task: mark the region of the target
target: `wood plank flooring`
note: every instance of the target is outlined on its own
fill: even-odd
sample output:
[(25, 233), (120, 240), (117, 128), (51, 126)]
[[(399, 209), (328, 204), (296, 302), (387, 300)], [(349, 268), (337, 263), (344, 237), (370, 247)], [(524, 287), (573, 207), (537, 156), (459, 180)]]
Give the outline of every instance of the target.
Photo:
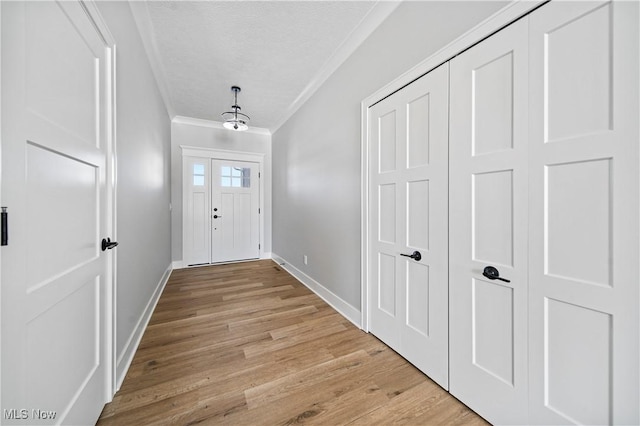
[(363, 333), (271, 260), (253, 262), (176, 270), (172, 274), (147, 328), (121, 389), (102, 412), (98, 425), (192, 425), (196, 424), (263, 425), (288, 425), (302, 423), (325, 425), (417, 424), (435, 424), (479, 425), (487, 423), (372, 335)]

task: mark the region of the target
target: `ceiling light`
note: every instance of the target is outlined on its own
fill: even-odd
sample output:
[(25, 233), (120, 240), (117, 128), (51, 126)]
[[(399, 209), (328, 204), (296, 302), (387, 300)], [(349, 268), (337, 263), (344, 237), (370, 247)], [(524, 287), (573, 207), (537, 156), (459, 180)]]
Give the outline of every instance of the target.
[(226, 119), (222, 126), (228, 129), (238, 131), (243, 131), (248, 129), (248, 124), (247, 126), (246, 121), (251, 120), (249, 116), (240, 112), (241, 108), (237, 102), (237, 96), (241, 89), (240, 87), (236, 86), (232, 86), (231, 90), (234, 94), (234, 103), (231, 107), (232, 111), (223, 112), (221, 115)]

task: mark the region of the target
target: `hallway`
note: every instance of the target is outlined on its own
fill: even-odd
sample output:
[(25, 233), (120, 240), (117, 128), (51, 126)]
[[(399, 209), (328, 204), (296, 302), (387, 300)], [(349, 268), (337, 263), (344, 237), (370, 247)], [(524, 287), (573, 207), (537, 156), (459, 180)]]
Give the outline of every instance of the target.
[(155, 310), (121, 389), (102, 412), (99, 425), (144, 424), (291, 424), (302, 423), (331, 425), (344, 424), (486, 424), (483, 420), (370, 334), (363, 333), (271, 260), (174, 270)]

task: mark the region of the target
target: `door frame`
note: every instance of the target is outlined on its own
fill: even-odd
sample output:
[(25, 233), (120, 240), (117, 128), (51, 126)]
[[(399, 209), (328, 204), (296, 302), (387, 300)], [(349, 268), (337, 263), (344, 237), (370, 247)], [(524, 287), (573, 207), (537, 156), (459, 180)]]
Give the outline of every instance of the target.
[[(0, 101), (0, 204), (4, 204), (2, 201), (2, 178), (3, 174), (2, 169), (2, 109), (1, 102)], [(2, 99), (2, 56), (0, 51), (0, 99)], [(2, 275), (0, 272), (0, 318), (2, 318)], [(2, 44), (2, 8), (0, 4), (0, 48)], [(3, 406), (2, 401), (2, 378), (1, 367), (0, 369), (0, 406)], [(0, 367), (2, 364), (2, 352), (3, 354), (2, 345), (2, 336), (0, 332)], [(2, 264), (2, 251), (0, 248), (0, 267)]]
[[(264, 162), (266, 154), (261, 153), (225, 150), (211, 148), (187, 146), (188, 145), (180, 145), (182, 158), (189, 157), (195, 157), (206, 158), (210, 160), (220, 160), (249, 162), (258, 163), (260, 176), (259, 181), (259, 207), (260, 211), (259, 218), (259, 224), (260, 228), (259, 233), (260, 244), (259, 253), (259, 258), (263, 259), (265, 255), (264, 220), (265, 215), (264, 200)], [(182, 237), (184, 242), (184, 230), (185, 194), (183, 190), (183, 197), (182, 201), (183, 205), (183, 233)], [(209, 232), (209, 244), (211, 244), (211, 237)], [(210, 162), (209, 167), (212, 167)], [(186, 265), (181, 266), (186, 267)]]
[(369, 133), (369, 108), (383, 99), (406, 86), (475, 44), (535, 9), (549, 0), (542, 0), (529, 1), (523, 0), (513, 0), (513, 1), (415, 66), (361, 101), (361, 216), (361, 327), (365, 332), (369, 332), (369, 312), (368, 308), (369, 300), (369, 234), (371, 225), (369, 219), (369, 150), (372, 142)]
[[(109, 30), (94, 0), (83, 0), (81, 3), (97, 32), (102, 39), (107, 50), (106, 59), (107, 74), (105, 80), (107, 97), (106, 102), (107, 111), (106, 128), (107, 132), (106, 149), (107, 153), (106, 166), (106, 203), (105, 210), (107, 227), (104, 231), (104, 235), (110, 235), (114, 241), (118, 241), (117, 228), (117, 154), (116, 147), (117, 143), (116, 108), (116, 43), (115, 39)], [(107, 336), (105, 344), (108, 355), (106, 361), (107, 386), (106, 393), (109, 397), (107, 403), (111, 401), (117, 389), (117, 356), (116, 352), (117, 314), (117, 250), (111, 250), (107, 260), (107, 274), (106, 281), (109, 286), (105, 303), (107, 320), (105, 335)]]
[[(106, 190), (107, 194), (106, 206), (107, 224), (105, 235), (111, 235), (114, 241), (118, 241), (117, 228), (117, 157), (116, 72), (116, 42), (103, 19), (94, 0), (84, 0), (83, 4), (90, 20), (94, 23), (96, 30), (102, 38), (107, 50), (107, 74), (105, 78), (107, 99), (107, 118), (106, 122), (107, 132)], [(108, 258), (106, 283), (112, 287), (107, 291), (108, 295), (105, 308), (107, 314), (106, 337), (107, 335), (106, 348), (108, 355), (106, 362), (107, 372), (106, 393), (111, 401), (117, 389), (117, 355), (116, 351), (117, 323), (117, 250), (110, 250), (111, 254)]]

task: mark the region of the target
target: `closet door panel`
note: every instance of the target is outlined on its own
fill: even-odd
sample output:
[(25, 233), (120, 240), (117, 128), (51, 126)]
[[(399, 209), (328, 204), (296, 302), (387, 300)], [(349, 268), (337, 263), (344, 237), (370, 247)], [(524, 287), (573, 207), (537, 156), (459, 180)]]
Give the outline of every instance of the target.
[(638, 2), (551, 2), (530, 16), (530, 135), (530, 293), (529, 300), (530, 322), (530, 423), (535, 424), (636, 424), (640, 423), (639, 408), (638, 225), (638, 163), (638, 110), (639, 13)]
[(492, 153), (499, 151), (513, 149), (513, 52), (508, 52), (503, 55), (475, 68), (472, 74), (472, 79), (474, 102), (472, 106), (473, 133), (471, 134), (473, 154), (478, 155)]
[[(444, 64), (411, 84), (380, 101), (369, 109), (369, 216), (370, 228), (368, 253), (369, 259), (369, 330), (444, 388), (448, 388), (448, 237), (447, 233), (448, 225), (448, 64)], [(408, 257), (418, 251), (421, 257)]]
[[(450, 307), (450, 392), (492, 423), (515, 424), (527, 422), (527, 206), (528, 199), (527, 152), (527, 98), (528, 70), (527, 22), (526, 17), (451, 60), (450, 114)], [(490, 265), (510, 282), (485, 277), (482, 272)]]

